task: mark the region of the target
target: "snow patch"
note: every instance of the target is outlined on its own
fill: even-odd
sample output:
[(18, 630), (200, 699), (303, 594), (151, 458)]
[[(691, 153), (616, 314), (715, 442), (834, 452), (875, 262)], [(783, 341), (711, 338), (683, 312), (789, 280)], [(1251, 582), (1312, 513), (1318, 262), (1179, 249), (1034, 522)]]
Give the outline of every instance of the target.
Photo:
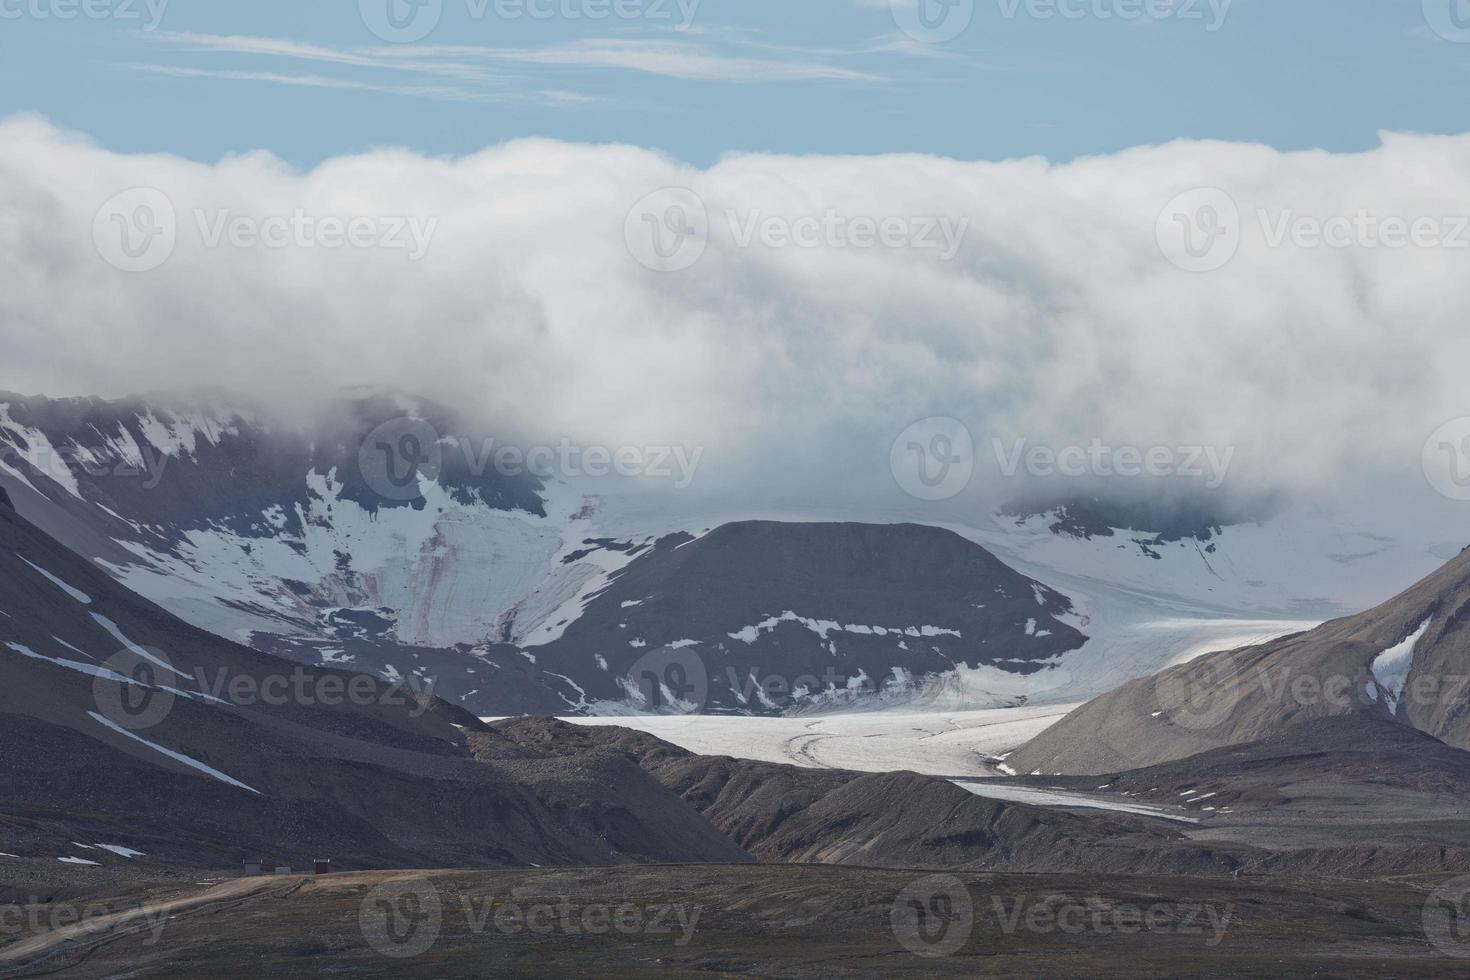
[[(41, 430), (25, 426), (12, 420), (9, 413), (10, 403), (0, 403), (0, 436), (4, 436), (14, 449), (18, 457), (23, 460), (35, 471), (45, 475), (74, 497), (83, 499), (76, 479), (65, 460), (64, 456), (55, 449), (47, 437)], [(12, 474), (34, 490), (34, 486), (24, 474), (4, 461), (8, 454), (0, 453), (0, 468)]]
[(90, 605), (92, 601), (91, 597), (80, 590), (69, 585), (56, 576), (22, 556), (17, 555), (20, 560), (37, 572), (76, 601), (84, 605)]
[(118, 683), (125, 683), (140, 687), (146, 687), (132, 679), (105, 668), (93, 664), (42, 655), (19, 643), (7, 641), (4, 646), (25, 657), (42, 661), (66, 669)]
[(1400, 700), (1412, 665), (1416, 645), (1431, 625), (1433, 616), (1425, 620), (1416, 631), (1399, 643), (1378, 655), (1372, 662), (1370, 669), (1377, 683), (1377, 687), (1382, 690), (1385, 702), (1392, 713), (1397, 714)]
[(164, 755), (217, 780), (262, 796), (259, 791), (203, 763), (188, 756), (157, 744), (126, 730), (116, 723), (95, 712), (88, 712), (89, 716), (100, 724), (116, 733), (138, 742)]
[(752, 644), (764, 633), (773, 631), (783, 623), (796, 623), (815, 633), (825, 642), (829, 639), (828, 633), (838, 632), (856, 635), (900, 636), (932, 638), (942, 636), (963, 637), (959, 631), (942, 627), (930, 626), (889, 627), (857, 624), (842, 624), (836, 621), (804, 617), (788, 609), (779, 615), (768, 618), (758, 623), (727, 634), (732, 639)]
[(96, 613), (91, 613), (91, 618), (104, 628), (130, 652), (151, 662), (160, 667), (170, 671), (179, 676), (188, 679), (188, 674), (175, 668), (170, 664), (134, 643), (124, 635), (116, 624), (106, 617)]

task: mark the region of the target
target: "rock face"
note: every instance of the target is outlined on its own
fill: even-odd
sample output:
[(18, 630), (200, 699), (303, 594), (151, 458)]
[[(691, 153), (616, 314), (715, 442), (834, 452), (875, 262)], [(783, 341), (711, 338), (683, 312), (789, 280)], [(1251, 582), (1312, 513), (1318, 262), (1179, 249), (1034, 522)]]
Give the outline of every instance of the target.
[[(1038, 670), (1048, 660), (1082, 645), (1087, 637), (1063, 620), (1072, 610), (1068, 598), (1012, 570), (982, 548), (944, 529), (915, 525), (743, 522), (721, 526), (701, 537), (670, 535), (617, 572), (555, 639), (535, 649), (539, 664), (577, 678), (589, 701), (623, 701), (634, 707), (667, 708), (672, 700), (713, 713), (772, 713), (815, 704), (845, 703), (864, 693), (872, 695), (965, 665), (988, 665), (1022, 676)], [(588, 674), (584, 666), (595, 661), (606, 668)]]
[(1373, 609), (1269, 644), (1209, 654), (1149, 678), (1136, 680), (1087, 703), (1006, 759), (1017, 772), (1105, 773), (1180, 759), (1213, 749), (1269, 739), (1314, 720), (1339, 716), (1411, 726), (1455, 747), (1470, 748), (1470, 551), (1466, 551), (1409, 590)]

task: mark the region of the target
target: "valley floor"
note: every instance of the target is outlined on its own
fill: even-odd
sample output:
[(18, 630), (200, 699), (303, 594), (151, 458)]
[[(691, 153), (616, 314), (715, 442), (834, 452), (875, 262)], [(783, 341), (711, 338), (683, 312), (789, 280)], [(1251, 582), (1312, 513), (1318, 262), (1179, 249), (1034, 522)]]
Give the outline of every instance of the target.
[(358, 977), (897, 977), (1238, 978), (1271, 976), (1394, 977), (1446, 976), (1470, 947), (1425, 924), (1439, 912), (1432, 899), (1440, 878), (1338, 879), (959, 874), (954, 876), (845, 867), (787, 866), (623, 866), (615, 868), (353, 873), (323, 877), (263, 877), (142, 891), (116, 904), (131, 911), (62, 930), (25, 934), (0, 946), (0, 977), (302, 977), (329, 974)]

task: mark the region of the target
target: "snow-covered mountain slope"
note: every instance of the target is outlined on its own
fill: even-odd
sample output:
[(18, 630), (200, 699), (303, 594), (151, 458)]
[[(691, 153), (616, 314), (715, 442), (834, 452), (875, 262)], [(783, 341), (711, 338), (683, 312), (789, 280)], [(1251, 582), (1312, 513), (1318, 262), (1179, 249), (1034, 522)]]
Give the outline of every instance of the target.
[[(1411, 583), (1445, 558), (1441, 542), (1386, 535), (1323, 512), (1287, 510), (1262, 523), (1209, 528), (1202, 536), (1145, 534), (1049, 515), (997, 516), (935, 528), (908, 523), (911, 512), (817, 513), (809, 502), (784, 512), (626, 484), (504, 473), (484, 451), (492, 443), (440, 406), (397, 392), (347, 393), (308, 422), (287, 420), (234, 394), (55, 400), (0, 394), (0, 482), (25, 518), (192, 625), (266, 651), (310, 663), (352, 664), (388, 677), (432, 678), (440, 694), (480, 714), (648, 710), (666, 694), (648, 679), (695, 665), (707, 681), (700, 708), (760, 714), (880, 707), (945, 710), (1081, 700), (1193, 655), (1297, 632)], [(726, 527), (765, 523), (764, 537), (742, 536)]]
[(506, 475), (487, 461), (449, 411), (401, 394), (376, 392), (346, 398), (308, 425), (282, 423), (262, 410), (232, 408), (222, 397), (120, 401), (0, 398), (0, 483), (9, 487), (21, 514), (58, 534), (129, 587), (199, 627), (265, 651), (311, 663), (352, 664), (387, 677), (434, 681), (438, 693), (479, 712), (639, 710), (672, 693), (643, 683), (691, 660), (705, 679), (697, 699), (671, 701), (705, 710), (770, 714), (801, 706), (904, 701), (959, 665), (1027, 676), (1085, 641), (1065, 596), (1010, 569), (975, 544), (944, 530), (919, 525), (745, 524), (671, 535), (601, 533), (598, 498), (560, 480)]
[[(435, 645), (480, 639), (523, 579), (540, 575), (559, 543), (528, 520), (544, 516), (541, 482), (533, 477), (467, 472), (460, 457), (441, 453), (432, 480), (421, 475), (402, 493), (373, 470), (376, 432), (385, 424), (423, 424), (428, 432), (454, 432), (444, 410), (396, 395), (380, 394), (344, 401), (311, 427), (287, 427), (253, 410), (224, 407), (217, 401), (167, 407), (136, 401), (18, 399), (0, 394), (0, 465), (18, 487), (17, 507), (67, 531), (66, 538), (102, 559), (135, 590), (166, 603), (203, 627), (244, 641), (251, 631), (311, 632), (330, 624), (331, 610), (338, 608), (392, 608), (401, 640)], [(466, 582), (443, 572), (461, 566), (493, 570), (479, 581)], [(87, 541), (86, 529), (107, 542)], [(472, 616), (472, 606), (492, 607)]]
[[(572, 592), (598, 569), (561, 570), (557, 558), (576, 541), (575, 505), (534, 475), (491, 465), (476, 449), (450, 451), (463, 429), (446, 409), (392, 392), (369, 392), (343, 398), (307, 425), (288, 424), (228, 396), (119, 400), (0, 397), (0, 485), (9, 486), (17, 511), (139, 592), (195, 625), (236, 641), (309, 662), (354, 663), (390, 676), (419, 673), (414, 663), (429, 651), (448, 651), (512, 639), (500, 621), (532, 593)], [(435, 667), (458, 679), (464, 672), (440, 661)]]
[(607, 701), (636, 709), (771, 714), (798, 708), (843, 706), (900, 692), (907, 696), (927, 678), (963, 667), (984, 667), (1020, 676), (1041, 672), (1060, 655), (1081, 646), (1087, 637), (1070, 623), (1071, 602), (1046, 585), (1015, 573), (980, 547), (949, 531), (920, 525), (740, 522), (720, 526), (704, 536), (669, 535), (642, 553), (595, 595), (557, 637), (533, 649), (546, 670), (572, 674), (591, 659), (603, 669), (583, 685), (589, 705), (607, 711)]

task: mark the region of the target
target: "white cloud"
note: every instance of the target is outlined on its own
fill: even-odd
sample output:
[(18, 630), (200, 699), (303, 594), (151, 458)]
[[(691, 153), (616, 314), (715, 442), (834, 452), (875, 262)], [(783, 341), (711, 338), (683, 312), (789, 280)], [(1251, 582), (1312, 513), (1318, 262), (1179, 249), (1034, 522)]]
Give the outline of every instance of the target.
[[(886, 483), (889, 444), (910, 422), (936, 413), (964, 418), (985, 453), (989, 435), (1049, 442), (1238, 446), (1233, 487), (1323, 487), (1370, 472), (1415, 476), (1423, 440), (1444, 420), (1470, 414), (1467, 251), (1441, 248), (1269, 248), (1254, 214), (1456, 216), (1470, 209), (1470, 137), (1389, 136), (1366, 154), (1282, 153), (1263, 146), (1185, 141), (1053, 165), (1039, 159), (980, 164), (924, 156), (834, 157), (734, 156), (702, 171), (635, 147), (520, 140), (455, 160), (393, 150), (331, 160), (304, 174), (261, 152), (205, 165), (168, 156), (115, 154), (31, 117), (0, 121), (0, 389), (109, 394), (211, 382), (289, 398), (318, 387), (384, 381), (453, 401), (547, 437), (646, 445), (679, 442), (707, 446), (706, 473), (733, 459), (762, 471), (789, 470), (824, 492), (851, 491), (868, 476)], [(439, 220), (428, 256), (416, 264), (394, 251), (204, 247), (191, 212), (226, 208), (243, 215), (415, 216)], [(737, 247), (725, 211), (795, 219), (833, 209), (844, 216), (968, 218), (964, 247), (951, 263), (916, 250)], [(1247, 217), (1241, 252), (1218, 273), (1189, 274), (1166, 262), (1155, 239), (1156, 217), (1170, 198), (1197, 185), (1226, 188)], [(681, 273), (653, 273), (629, 257), (624, 224), (633, 202), (664, 186), (692, 187), (707, 203), (714, 231), (704, 258)], [(92, 243), (96, 209), (119, 191), (143, 184), (166, 192), (181, 217), (176, 252), (160, 269), (130, 275), (106, 265)]]

